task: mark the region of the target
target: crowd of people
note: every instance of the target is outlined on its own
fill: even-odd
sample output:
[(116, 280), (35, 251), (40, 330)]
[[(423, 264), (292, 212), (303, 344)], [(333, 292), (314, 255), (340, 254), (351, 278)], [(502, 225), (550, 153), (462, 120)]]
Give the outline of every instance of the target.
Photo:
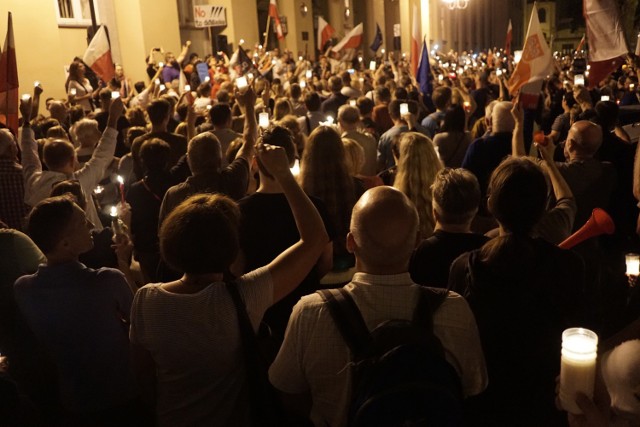
[[(0, 279), (1, 425), (116, 426), (374, 425), (354, 410), (362, 379), (353, 374), (357, 352), (346, 335), (325, 289), (360, 313), (356, 320), (372, 331), (389, 319), (409, 322), (422, 305), (425, 289), (443, 297), (425, 313), (437, 356), (453, 373), (459, 406), (444, 425), (499, 426), (631, 426), (640, 424), (639, 302), (634, 277), (626, 275), (624, 254), (639, 251), (640, 158), (634, 164), (637, 142), (633, 124), (637, 117), (639, 68), (633, 59), (590, 90), (580, 54), (555, 57), (555, 69), (532, 99), (506, 89), (515, 59), (503, 51), (431, 53), (430, 91), (422, 94), (405, 55), (381, 54), (366, 62), (361, 52), (326, 52), (317, 59), (260, 46), (228, 56), (222, 52), (202, 58), (186, 43), (179, 55), (154, 49), (146, 59), (149, 80), (132, 83), (119, 64), (111, 81), (101, 81), (77, 58), (70, 64), (64, 99), (42, 98), (48, 89), (36, 84), (33, 94), (21, 98), (19, 135), (0, 128)], [(562, 331), (571, 327), (586, 327), (599, 334), (601, 355), (593, 396), (575, 396), (583, 414), (566, 414), (556, 404)], [(590, 237), (568, 251), (557, 246), (588, 222), (594, 208), (606, 209), (616, 225), (612, 235)], [(406, 400), (396, 405), (398, 426), (412, 410)], [(391, 425), (383, 416), (376, 425)]]

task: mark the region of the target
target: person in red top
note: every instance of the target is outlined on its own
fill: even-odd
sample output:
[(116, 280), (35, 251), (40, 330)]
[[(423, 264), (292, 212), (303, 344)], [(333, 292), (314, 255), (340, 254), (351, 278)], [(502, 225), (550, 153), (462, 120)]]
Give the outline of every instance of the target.
[(393, 120), (391, 118), (388, 108), (388, 106), (391, 101), (391, 94), (389, 89), (384, 86), (378, 86), (375, 91), (375, 97), (376, 105), (373, 110), (372, 114), (372, 118), (376, 126), (376, 130), (379, 135), (381, 135), (394, 126)]

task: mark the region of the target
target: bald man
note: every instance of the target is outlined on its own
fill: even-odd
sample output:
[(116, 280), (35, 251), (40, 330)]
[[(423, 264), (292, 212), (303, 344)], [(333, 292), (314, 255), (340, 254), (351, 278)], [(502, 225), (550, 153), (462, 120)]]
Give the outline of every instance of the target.
[[(420, 293), (420, 287), (412, 281), (408, 272), (409, 260), (418, 238), (418, 215), (412, 202), (402, 193), (390, 187), (376, 187), (366, 192), (353, 209), (350, 231), (347, 237), (347, 249), (355, 255), (357, 272), (350, 283), (344, 287), (354, 300), (370, 330), (389, 319), (411, 319)], [(320, 295), (312, 294), (302, 298), (294, 308), (281, 349), (269, 372), (271, 383), (288, 397), (289, 403), (295, 402), (296, 408), (310, 418), (314, 425), (344, 426), (347, 422), (347, 415), (351, 398), (349, 394), (350, 370), (345, 368), (350, 361), (349, 351)], [(452, 291), (434, 314), (434, 333), (441, 340), (448, 362), (458, 371), (465, 396), (475, 395), (484, 390), (487, 384), (486, 370), (475, 320), (465, 300)]]
[(24, 219), (29, 210), (28, 206), (24, 203), (24, 184), (22, 167), (18, 162), (17, 153), (18, 155), (17, 143), (12, 133), (7, 129), (0, 129), (0, 190), (0, 220), (7, 224), (10, 228), (21, 230), (23, 225)]

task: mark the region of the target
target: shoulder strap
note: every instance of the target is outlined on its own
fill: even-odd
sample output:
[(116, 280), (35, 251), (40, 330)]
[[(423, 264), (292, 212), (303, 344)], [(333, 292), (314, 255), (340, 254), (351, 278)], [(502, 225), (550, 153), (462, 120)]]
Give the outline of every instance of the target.
[(433, 314), (446, 299), (449, 293), (449, 289), (438, 289), (421, 287), (419, 297), (413, 315), (412, 323), (424, 330), (433, 331)]
[(225, 282), (225, 286), (231, 297), (237, 313), (238, 321), (243, 349), (245, 354), (251, 354), (251, 352), (257, 348), (254, 331), (245, 306), (238, 289), (235, 281)]
[(370, 333), (358, 308), (353, 299), (345, 289), (341, 288), (339, 289), (325, 289), (317, 291), (326, 303), (329, 311), (337, 327), (352, 353), (357, 356), (367, 346), (371, 339)]

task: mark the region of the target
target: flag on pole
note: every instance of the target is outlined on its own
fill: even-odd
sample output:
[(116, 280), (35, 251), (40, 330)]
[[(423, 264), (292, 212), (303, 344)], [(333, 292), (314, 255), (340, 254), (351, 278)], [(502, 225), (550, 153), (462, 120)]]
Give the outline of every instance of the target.
[(279, 40), (284, 39), (284, 35), (277, 7), (276, 0), (270, 0), (269, 7), (268, 16), (272, 18), (274, 22), (276, 33)]
[(364, 24), (360, 23), (349, 32), (337, 45), (332, 48), (333, 51), (338, 52), (344, 49), (351, 48), (355, 48), (359, 47), (362, 41), (363, 29), (363, 25)]
[(613, 0), (584, 0), (584, 14), (589, 44), (588, 60), (590, 65), (589, 88), (593, 88), (611, 73), (625, 62), (625, 57), (628, 51), (617, 5)]
[(420, 59), (419, 55), (420, 43), (420, 32), (418, 10), (416, 3), (415, 5), (414, 3), (413, 8), (412, 26), (411, 33), (410, 58), (411, 73), (415, 76), (417, 75), (418, 63)]
[(236, 51), (232, 56), (229, 62), (232, 67), (239, 66), (241, 70), (243, 75), (247, 73), (254, 68), (253, 61), (249, 57), (246, 52), (242, 47), (238, 47)]
[(636, 56), (640, 56), (640, 34), (638, 34), (637, 42), (636, 46), (635, 53)]
[(586, 39), (586, 33), (581, 39), (577, 48), (576, 47), (576, 52), (582, 51), (585, 45)]
[(4, 47), (0, 55), (0, 121), (2, 122), (17, 135), (18, 129), (18, 87), (19, 89), (15, 44), (13, 32), (12, 15), (9, 11), (8, 16), (7, 34), (5, 40)]
[(326, 44), (328, 42), (335, 32), (335, 31), (322, 17), (318, 17), (318, 23), (317, 42), (319, 51), (323, 52)]
[(505, 48), (505, 54), (508, 58), (509, 57), (511, 53), (512, 33), (512, 25), (511, 18), (508, 23), (507, 33), (506, 37)]
[(432, 93), (432, 76), (430, 68), (430, 63), (428, 53), (428, 49), (426, 43), (426, 39), (423, 39), (422, 50), (421, 52), (419, 64), (417, 68), (416, 80), (424, 97), (430, 97)]
[(83, 62), (89, 66), (102, 81), (109, 82), (115, 75), (115, 71), (109, 43), (106, 32), (105, 27), (101, 26), (93, 37), (83, 57)]
[(373, 41), (371, 45), (370, 44), (370, 49), (375, 52), (377, 52), (377, 51), (383, 43), (383, 38), (381, 30), (378, 24), (376, 24), (376, 33)]
[(511, 94), (515, 94), (523, 85), (540, 80), (545, 79), (552, 69), (553, 64), (551, 52), (542, 32), (539, 22), (536, 3), (534, 3), (521, 58), (508, 82), (508, 87)]

